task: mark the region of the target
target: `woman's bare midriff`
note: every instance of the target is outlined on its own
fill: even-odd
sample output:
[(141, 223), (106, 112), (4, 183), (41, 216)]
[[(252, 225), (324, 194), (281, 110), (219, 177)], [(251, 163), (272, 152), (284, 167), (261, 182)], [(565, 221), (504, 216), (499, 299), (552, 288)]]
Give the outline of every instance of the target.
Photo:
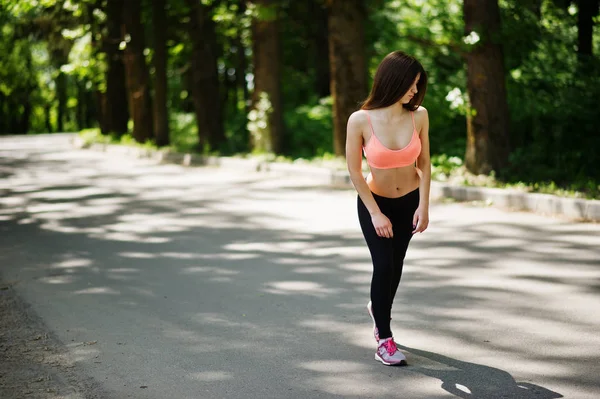
[(420, 178), (414, 165), (404, 167), (389, 169), (378, 169), (371, 167), (371, 172), (366, 179), (367, 184), (372, 192), (382, 197), (397, 198), (405, 195), (413, 191), (419, 187)]

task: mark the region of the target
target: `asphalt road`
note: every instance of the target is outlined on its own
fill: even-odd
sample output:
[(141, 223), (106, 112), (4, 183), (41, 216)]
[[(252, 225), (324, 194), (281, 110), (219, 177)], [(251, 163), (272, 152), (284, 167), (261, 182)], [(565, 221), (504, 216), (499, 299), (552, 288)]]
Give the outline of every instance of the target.
[(429, 230), (413, 239), (393, 312), (392, 330), (410, 362), (408, 367), (392, 368), (376, 363), (370, 320), (365, 308), (368, 299), (371, 264), (356, 218), (356, 195), (353, 191), (329, 189), (305, 178), (231, 169), (179, 167), (70, 148), (67, 135), (0, 139), (0, 272), (65, 346), (73, 361), (102, 387), (108, 398), (250, 398), (505, 398), (600, 398), (600, 226), (464, 204), (448, 203), (432, 204)]

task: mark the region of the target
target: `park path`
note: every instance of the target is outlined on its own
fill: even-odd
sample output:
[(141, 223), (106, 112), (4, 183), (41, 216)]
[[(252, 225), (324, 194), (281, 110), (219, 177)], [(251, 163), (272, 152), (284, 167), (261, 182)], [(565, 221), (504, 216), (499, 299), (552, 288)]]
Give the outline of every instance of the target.
[(0, 273), (64, 346), (74, 365), (100, 386), (107, 398), (428, 398), (600, 398), (600, 225), (577, 223), (536, 215), (454, 203), (432, 204), (429, 231), (413, 238), (393, 313), (392, 328), (411, 365), (393, 369), (375, 362), (370, 320), (365, 310), (369, 290), (370, 260), (358, 226), (355, 193), (316, 185), (311, 179), (235, 169), (164, 165), (97, 152), (72, 149), (69, 135), (0, 138)]

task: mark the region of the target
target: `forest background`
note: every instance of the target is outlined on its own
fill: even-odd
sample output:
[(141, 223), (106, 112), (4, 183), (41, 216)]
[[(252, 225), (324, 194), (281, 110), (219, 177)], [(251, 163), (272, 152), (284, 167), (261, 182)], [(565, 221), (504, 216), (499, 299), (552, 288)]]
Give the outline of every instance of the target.
[(600, 115), (599, 0), (91, 0), (0, 0), (0, 134), (29, 134), (80, 130), (85, 140), (133, 144), (218, 155), (260, 154), (270, 159), (343, 162), (346, 120), (367, 96), (376, 66), (391, 51), (402, 50), (418, 58), (428, 73), (428, 87), (424, 105), (429, 110), (433, 178), (468, 184), (515, 186), (528, 190), (600, 198)]

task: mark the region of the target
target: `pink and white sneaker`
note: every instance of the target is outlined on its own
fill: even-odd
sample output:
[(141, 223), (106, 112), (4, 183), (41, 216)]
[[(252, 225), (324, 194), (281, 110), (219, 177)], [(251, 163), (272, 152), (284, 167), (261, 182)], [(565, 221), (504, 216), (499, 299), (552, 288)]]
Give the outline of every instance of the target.
[(392, 366), (403, 366), (407, 365), (406, 357), (397, 347), (394, 340), (391, 336), (390, 338), (383, 339), (378, 342), (378, 347), (377, 351), (375, 355), (375, 359), (381, 362), (385, 365)]

